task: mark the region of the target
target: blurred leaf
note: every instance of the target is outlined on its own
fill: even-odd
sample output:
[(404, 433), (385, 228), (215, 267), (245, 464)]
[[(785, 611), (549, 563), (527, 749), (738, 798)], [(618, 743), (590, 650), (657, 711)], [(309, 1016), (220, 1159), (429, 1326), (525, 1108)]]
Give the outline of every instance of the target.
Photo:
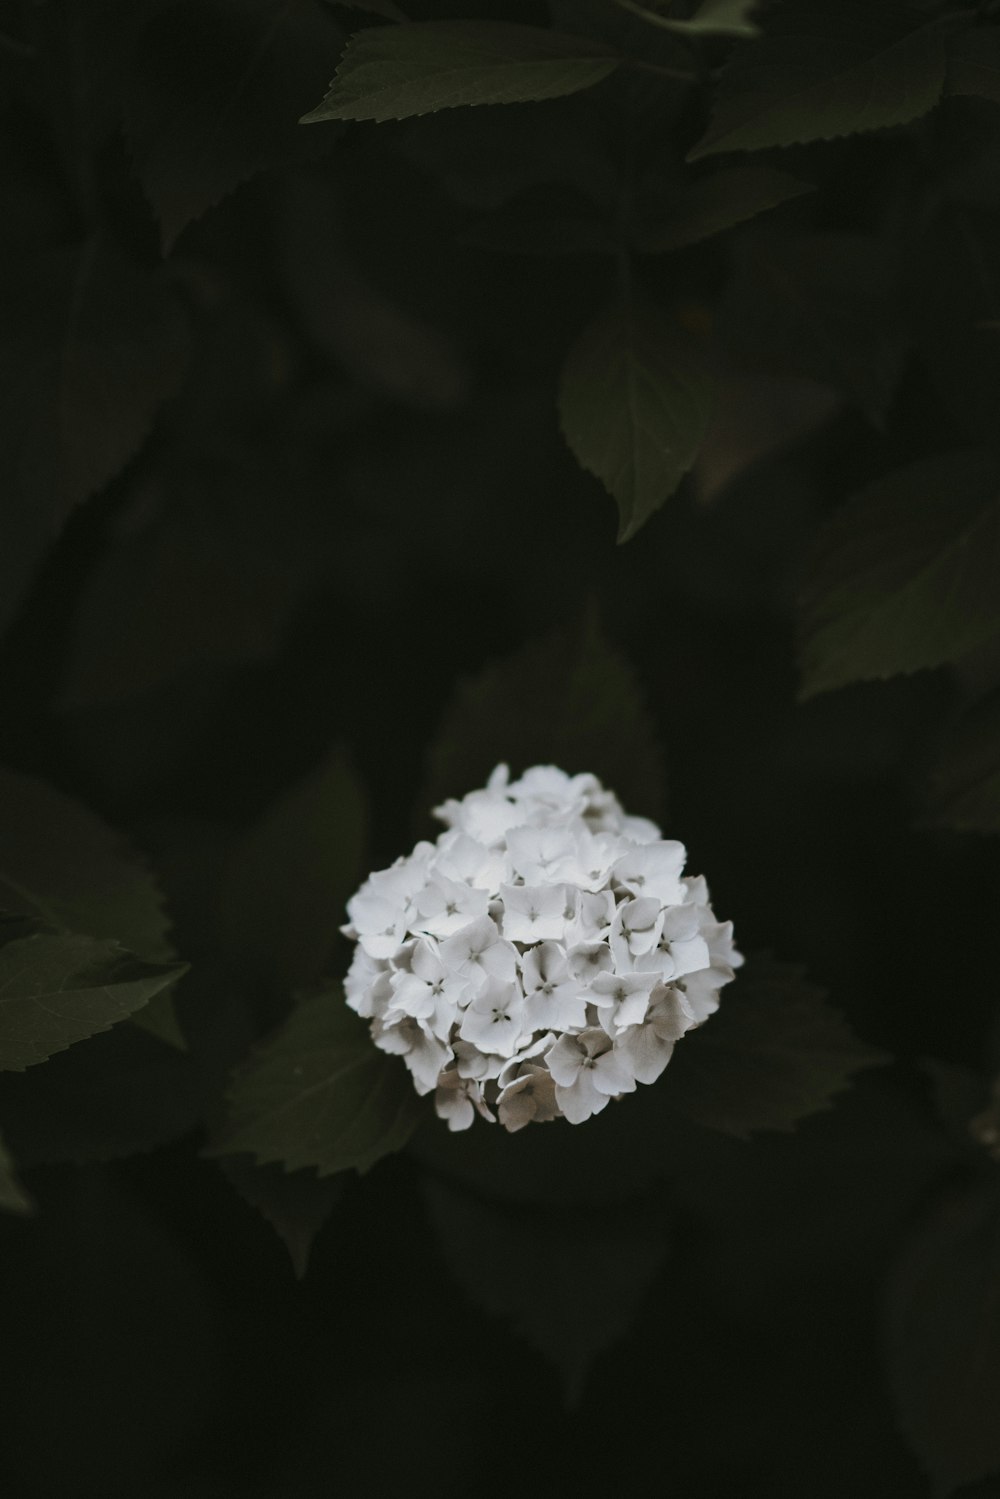
[(785, 202), (814, 191), (814, 187), (774, 168), (751, 164), (721, 169), (710, 175), (695, 179), (674, 195), (658, 199), (657, 205), (641, 224), (635, 238), (636, 247), (640, 252), (652, 254), (670, 251), (707, 239)]
[(342, 1196), (345, 1183), (343, 1175), (319, 1178), (313, 1170), (287, 1171), (280, 1165), (257, 1166), (251, 1157), (232, 1156), (222, 1159), (219, 1164), (223, 1172), (240, 1196), (264, 1217), (288, 1249), (295, 1275), (301, 1280), (307, 1270), (313, 1242), (330, 1217)]
[(768, 15), (766, 35), (736, 50), (722, 74), (710, 128), (688, 157), (691, 161), (714, 152), (758, 149), (832, 138), (906, 123), (931, 110), (940, 97), (945, 77), (945, 33), (941, 25), (892, 2), (873, 6), (861, 0), (806, 0), (782, 5)]
[(977, 1111), (975, 1115), (967, 1120), (969, 1132), (973, 1140), (984, 1149), (996, 1160), (1000, 1163), (1000, 1076), (994, 1082), (987, 1105)]
[(1000, 834), (1000, 695), (995, 694), (976, 706), (941, 735), (931, 766), (922, 779), (923, 800), (927, 808), (927, 819), (933, 825), (975, 832)]
[(656, 1100), (655, 1090), (640, 1089), (588, 1121), (586, 1130), (559, 1120), (511, 1133), (478, 1120), (468, 1131), (450, 1132), (444, 1122), (430, 1112), (409, 1143), (408, 1152), (435, 1177), (493, 1201), (570, 1207), (598, 1207), (606, 1212), (647, 1191), (653, 1182), (669, 1173), (675, 1163), (676, 1133), (672, 1116), (665, 1126), (660, 1113), (650, 1107)]
[(772, 374), (810, 379), (835, 388), (860, 407), (872, 421), (879, 424), (893, 399), (903, 360), (897, 308), (896, 268), (882, 245), (870, 236), (841, 232), (749, 233), (737, 247), (733, 272), (719, 317), (719, 336), (736, 363)]
[(21, 1372), (5, 1393), (6, 1419), (13, 1434), (4, 1462), (7, 1492), (59, 1495), (61, 1499), (82, 1499), (88, 1495), (166, 1495), (158, 1476), (198, 1442), (207, 1426), (224, 1412), (226, 1363), (217, 1289), (211, 1282), (198, 1237), (179, 1224), (176, 1235), (161, 1201), (148, 1207), (128, 1194), (100, 1167), (47, 1177), (44, 1210), (26, 1233), (6, 1236), (6, 1275), (0, 1298), (6, 1359)]
[[(150, 1151), (193, 1131), (202, 1120), (203, 1104), (200, 1071), (210, 1071), (200, 1051), (197, 1058), (166, 1047), (135, 1026), (120, 1025), (52, 1057), (44, 1066), (29, 1068), (24, 1074), (6, 1073), (0, 1093), (0, 1126), (23, 1167), (60, 1162), (83, 1164), (121, 1159)], [(204, 1025), (217, 1033), (225, 1021), (216, 995), (209, 996), (216, 1004)]]
[(341, 6), (345, 9), (369, 13), (394, 22), (402, 22), (406, 20), (406, 16), (392, 0), (328, 0), (328, 3)]
[(403, 1148), (420, 1118), (420, 1103), (404, 1066), (375, 1047), (367, 1025), (347, 1007), (339, 983), (300, 1001), (280, 1031), (256, 1050), (235, 1077), (228, 1092), (230, 1111), (221, 1132), (206, 1153), (213, 1158), (250, 1153), (260, 1165), (279, 1161), (287, 1170), (315, 1169), (321, 1179), (352, 1168), (363, 1174), (384, 1156)]
[(224, 874), (219, 901), (224, 949), (234, 968), (284, 994), (309, 985), (322, 978), (346, 916), (345, 904), (362, 877), (367, 827), (367, 811), (361, 787), (343, 753), (337, 750), (305, 778), (285, 792), (235, 848)]
[(37, 9), (37, 32), (46, 61), (53, 134), (81, 202), (93, 208), (98, 176), (98, 155), (120, 127), (125, 89), (128, 81), (137, 36), (162, 0), (89, 0), (82, 6), (74, 0), (52, 0)]
[(462, 682), (429, 749), (427, 777), (420, 812), (449, 796), (460, 796), (484, 782), (498, 761), (507, 760), (516, 775), (534, 763), (554, 763), (571, 773), (591, 772), (601, 777), (631, 812), (656, 816), (663, 798), (663, 756), (642, 687), (630, 663), (607, 642), (594, 615), (575, 622), (533, 641)]
[(141, 34), (131, 70), (131, 83), (126, 102), (127, 134), (139, 179), (159, 219), (167, 250), (185, 227), (257, 171), (302, 153), (298, 117), (325, 83), (343, 36), (328, 9), (312, 0), (170, 0)]
[(987, 1083), (980, 1072), (936, 1057), (926, 1056), (918, 1060), (919, 1071), (926, 1077), (935, 1114), (950, 1141), (964, 1154), (975, 1148), (975, 1116), (982, 1114), (989, 1091)]
[[(606, 1213), (499, 1207), (425, 1176), (422, 1184), (428, 1212), (445, 1260), (465, 1294), (488, 1313), (512, 1323), (514, 1332), (554, 1363), (562, 1379), (567, 1406), (578, 1404), (587, 1376), (599, 1356), (627, 1335), (650, 1295), (668, 1250), (663, 1230), (646, 1216), (620, 1208), (611, 1220)], [(595, 1290), (594, 1276), (597, 1265), (605, 1294)]]
[(24, 1216), (32, 1214), (36, 1206), (25, 1192), (16, 1176), (14, 1164), (1, 1136), (0, 1139), (0, 1210)]
[(400, 129), (397, 148), (419, 167), (439, 179), (445, 191), (459, 202), (484, 211), (496, 209), (523, 192), (553, 184), (569, 187), (607, 211), (617, 202), (618, 176), (606, 123), (584, 95), (551, 102), (526, 103), (517, 110), (483, 110), (455, 115), (444, 112)]
[(462, 243), (498, 253), (525, 255), (556, 256), (583, 254), (616, 255), (620, 241), (612, 226), (576, 205), (561, 210), (555, 201), (557, 191), (550, 185), (536, 193), (530, 192), (502, 206), (463, 235)]
[[(748, 534), (759, 536), (762, 558), (776, 564), (782, 595), (786, 594), (789, 559), (801, 551), (801, 533), (815, 524), (815, 500), (810, 484), (796, 474), (785, 481), (789, 496), (784, 505), (798, 514), (790, 526), (784, 519), (768, 523), (767, 516), (780, 513), (784, 497), (770, 479), (780, 455), (821, 428), (838, 410), (842, 402), (837, 392), (820, 382), (738, 369), (721, 355), (713, 371), (716, 393), (713, 415), (693, 472), (697, 494), (704, 503), (713, 504), (730, 484), (738, 484), (757, 467), (762, 475), (751, 511), (735, 493), (727, 513)], [(761, 579), (746, 576), (746, 554), (740, 537), (737, 565), (723, 584), (717, 545), (706, 556), (706, 568), (718, 598), (754, 588)]]
[(826, 1002), (823, 991), (809, 983), (799, 967), (757, 958), (724, 994), (718, 1012), (678, 1044), (660, 1086), (664, 1104), (700, 1125), (745, 1139), (762, 1130), (790, 1131), (803, 1118), (829, 1108), (834, 1096), (844, 1090), (855, 1072), (887, 1062), (887, 1055), (857, 1040), (840, 1014)]
[(181, 373), (184, 338), (180, 315), (163, 282), (141, 270), (105, 236), (96, 233), (80, 244), (32, 256), (5, 271), (0, 322), (0, 489), (5, 499), (0, 533), (0, 627), (5, 626), (21, 602), (37, 566), (76, 505), (97, 492), (122, 469), (146, 437), (158, 407), (174, 389)]
[(622, 8), (666, 30), (682, 36), (718, 35), (744, 38), (757, 36), (759, 29), (749, 16), (757, 9), (758, 0), (703, 0), (691, 18), (684, 20), (673, 18), (669, 13), (670, 0), (666, 0), (665, 12), (661, 14), (654, 0), (645, 5), (639, 0), (615, 0)]
[(590, 323), (568, 354), (560, 379), (559, 410), (562, 433), (581, 465), (597, 476), (615, 499), (619, 510), (618, 542), (628, 541), (675, 490), (694, 462), (710, 417), (711, 385), (697, 355), (674, 319), (631, 293), (615, 302)]
[(900, 1426), (941, 1494), (1000, 1470), (1000, 1225), (1000, 1208), (995, 1181), (952, 1192), (924, 1220), (898, 1262), (888, 1293), (887, 1339), (890, 1380)]
[[(419, 410), (447, 410), (461, 405), (467, 397), (471, 375), (457, 341), (411, 308), (406, 297), (398, 298), (381, 287), (368, 273), (363, 258), (351, 253), (345, 241), (345, 207), (331, 191), (328, 178), (301, 173), (286, 177), (278, 236), (280, 261), (287, 294), (306, 338), (361, 386)], [(343, 544), (341, 531), (329, 545), (331, 549)]]
[(185, 971), (186, 964), (146, 964), (114, 942), (43, 929), (19, 916), (0, 916), (0, 1049), (0, 1070), (21, 1071), (112, 1025), (141, 1008), (156, 994)]
[(1000, 338), (995, 325), (1000, 308), (993, 268), (1000, 253), (1000, 227), (993, 212), (998, 167), (995, 161), (985, 175), (990, 185), (988, 214), (957, 206), (935, 216), (922, 234), (911, 242), (903, 267), (908, 283), (908, 313), (914, 327), (924, 370), (932, 383), (936, 397), (960, 432), (966, 432), (971, 442), (992, 446), (996, 435), (996, 393), (1000, 380)]
[(950, 49), (947, 84), (948, 93), (960, 95), (974, 95), (1000, 103), (1000, 26), (981, 27), (965, 30), (953, 39)]
[(491, 21), (429, 21), (366, 29), (351, 37), (325, 100), (304, 118), (304, 123), (332, 120), (395, 120), (463, 105), (514, 103), (561, 97), (598, 83), (619, 67), (620, 59), (590, 40), (538, 28)]
[(805, 570), (800, 596), (799, 647), (803, 699), (851, 682), (907, 673), (952, 662), (1000, 630), (1000, 612), (996, 584), (1000, 562), (1000, 477), (992, 455), (966, 450), (922, 459), (869, 486), (845, 505), (821, 533)]
[[(167, 963), (176, 956), (168, 936), (169, 920), (157, 882), (144, 859), (125, 839), (85, 807), (37, 779), (0, 768), (0, 909), (34, 917), (48, 926), (97, 938), (113, 938), (142, 958)], [(169, 994), (165, 992), (132, 1019), (165, 1042), (183, 1049), (185, 1042), (174, 1015)]]
[(270, 660), (279, 652), (285, 630), (328, 566), (335, 525), (328, 494), (298, 474), (294, 460), (283, 453), (279, 467), (269, 447), (248, 444), (246, 450), (197, 462), (180, 456), (136, 491), (85, 583), (80, 599), (58, 706), (73, 709), (114, 702), (145, 692), (184, 674), (216, 666), (239, 666)]

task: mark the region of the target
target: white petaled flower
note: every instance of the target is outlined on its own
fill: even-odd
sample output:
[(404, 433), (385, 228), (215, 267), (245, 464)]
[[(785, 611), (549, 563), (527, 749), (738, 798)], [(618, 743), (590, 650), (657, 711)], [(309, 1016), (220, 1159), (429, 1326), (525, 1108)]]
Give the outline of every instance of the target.
[(435, 809), (448, 830), (369, 878), (349, 902), (345, 933), (358, 944), (344, 987), (347, 1004), (370, 1023), (375, 1045), (402, 1058), (420, 1095), (433, 1093), (436, 1111), (452, 1130), (465, 1130), (479, 1116), (512, 1132), (561, 1117), (578, 1124), (662, 1074), (682, 1036), (711, 1017), (742, 958), (734, 946), (731, 924), (716, 921), (703, 877), (684, 876), (686, 849), (645, 818), (630, 816), (593, 774), (569, 775), (555, 766), (533, 766), (518, 781), (500, 764), (485, 787)]

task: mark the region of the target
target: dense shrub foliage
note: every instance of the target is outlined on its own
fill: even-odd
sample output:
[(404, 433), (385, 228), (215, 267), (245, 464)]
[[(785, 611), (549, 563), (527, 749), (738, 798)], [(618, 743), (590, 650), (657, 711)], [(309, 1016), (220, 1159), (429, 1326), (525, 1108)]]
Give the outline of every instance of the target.
[[(1000, 1483), (1000, 1055), (994, 951), (1000, 881), (1000, 11), (996, 0), (412, 0), (7, 0), (0, 7), (0, 1218), (5, 1413), (0, 1483), (11, 1499), (403, 1494), (477, 1482), (542, 1492), (789, 1496), (991, 1495)], [(429, 810), (481, 788), (497, 763), (561, 767), (681, 840), (748, 958), (707, 1023), (687, 1025), (662, 1075), (617, 1101), (610, 1077), (583, 1129), (521, 1103), (453, 1132), (345, 1003), (347, 901), (369, 874), (438, 832)], [(558, 1096), (582, 1117), (576, 1078), (631, 1022), (582, 1008), (567, 978)], [(437, 959), (433, 901), (376, 962), (387, 995)], [(619, 928), (586, 933), (638, 969), (617, 908), (643, 906), (621, 851), (603, 876)], [(512, 857), (471, 915), (492, 923), (532, 883)], [(557, 981), (508, 933), (518, 1006)], [(696, 940), (681, 924), (676, 895), (656, 901), (657, 942)], [(463, 997), (437, 1045), (479, 1038)]]

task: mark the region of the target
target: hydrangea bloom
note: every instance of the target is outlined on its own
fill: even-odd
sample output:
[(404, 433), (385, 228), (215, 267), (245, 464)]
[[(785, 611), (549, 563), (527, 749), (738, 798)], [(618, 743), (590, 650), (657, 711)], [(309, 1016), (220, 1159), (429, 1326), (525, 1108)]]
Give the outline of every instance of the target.
[(683, 875), (686, 850), (647, 819), (626, 815), (615, 796), (591, 774), (569, 775), (554, 766), (534, 766), (514, 782), (500, 764), (485, 787), (435, 809), (448, 830), (369, 878), (348, 904), (349, 923), (342, 930), (358, 944), (345, 984), (348, 1005), (370, 1022), (375, 1045), (404, 1059), (419, 1094), (434, 1093), (436, 1111), (454, 1131), (470, 1127), (477, 1114), (512, 1131), (562, 1116), (578, 1124), (662, 1073), (679, 1038), (711, 1016), (742, 958), (733, 946), (731, 924), (715, 921), (704, 879)]

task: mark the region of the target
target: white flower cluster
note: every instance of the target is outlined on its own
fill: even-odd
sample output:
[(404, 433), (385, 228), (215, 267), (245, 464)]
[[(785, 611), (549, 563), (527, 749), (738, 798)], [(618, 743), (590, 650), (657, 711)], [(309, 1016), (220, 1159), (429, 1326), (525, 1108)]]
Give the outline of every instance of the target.
[(513, 1130), (560, 1116), (579, 1124), (620, 1096), (660, 1076), (678, 1039), (717, 1009), (720, 990), (743, 960), (733, 947), (731, 925), (715, 921), (703, 878), (683, 877), (684, 845), (662, 838), (656, 824), (627, 814), (593, 774), (570, 776), (553, 766), (535, 766), (514, 782), (501, 764), (484, 787), (434, 810), (449, 830), (368, 879), (347, 905), (350, 923), (342, 929), (359, 943), (344, 985), (349, 1006), (369, 1021), (376, 1046), (403, 1057), (419, 1094), (434, 1092), (436, 1111), (454, 1131), (470, 1127), (476, 1112)]

